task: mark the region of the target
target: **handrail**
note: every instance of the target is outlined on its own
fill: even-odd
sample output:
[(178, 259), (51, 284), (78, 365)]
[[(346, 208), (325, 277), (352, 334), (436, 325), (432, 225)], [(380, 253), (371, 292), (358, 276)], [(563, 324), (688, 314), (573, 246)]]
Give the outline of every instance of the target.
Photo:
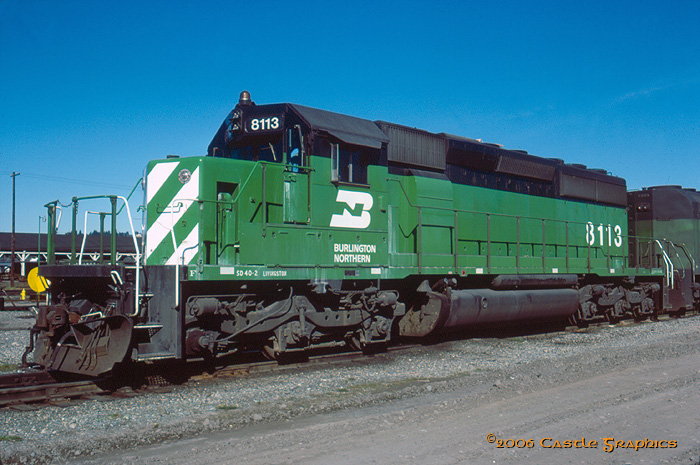
[(101, 214), (100, 212), (86, 211), (84, 217), (84, 225), (83, 232), (84, 230), (80, 251), (78, 255), (78, 265), (82, 265), (82, 259), (84, 252), (87, 236), (88, 236), (87, 231), (87, 222), (88, 214)]
[(695, 259), (686, 248), (685, 244), (681, 243), (673, 243), (678, 247), (679, 247), (683, 250), (691, 265), (691, 271), (690, 276), (691, 274), (692, 283), (695, 284), (695, 276), (696, 264)]
[[(78, 257), (78, 265), (82, 264), (82, 257), (84, 253), (84, 248), (86, 243), (87, 233), (87, 220), (88, 214), (104, 215), (103, 216), (115, 214), (117, 216), (121, 213), (125, 206), (129, 205), (126, 200), (130, 199), (133, 194), (136, 190), (139, 185), (143, 180), (142, 176), (135, 184), (127, 196), (125, 201), (119, 209), (119, 210), (113, 213), (108, 212), (86, 211), (85, 214), (83, 233), (83, 239), (81, 244), (81, 248)], [(102, 195), (97, 197), (92, 197), (74, 198), (77, 200), (86, 200), (90, 199), (103, 197)], [(116, 252), (112, 251), (112, 255)], [(111, 196), (103, 196), (106, 197), (113, 197)], [(133, 230), (133, 224), (132, 226), (132, 232)], [(60, 222), (60, 215), (59, 220)]]
[[(134, 312), (131, 316), (135, 316), (139, 314), (140, 288), (140, 278), (141, 254), (138, 247), (138, 243), (134, 229), (131, 215), (130, 208), (126, 208), (135, 249), (137, 258), (136, 262), (135, 285), (135, 297)], [(119, 196), (116, 197), (120, 199), (128, 206), (128, 201), (126, 198)]]
[[(121, 200), (125, 203), (119, 211), (120, 212), (126, 207), (129, 225), (135, 253), (135, 263), (136, 271), (135, 275), (134, 306), (134, 313), (127, 316), (136, 316), (139, 312), (140, 290), (140, 281), (141, 261), (142, 255), (139, 249), (138, 242), (134, 228), (133, 221), (127, 198), (122, 196), (114, 195), (96, 195), (98, 196), (73, 197), (72, 201), (73, 207), (73, 220), (71, 236), (71, 256), (70, 260), (71, 264), (75, 264), (76, 255), (75, 251), (76, 223), (77, 210), (79, 201), (103, 199), (109, 199), (112, 205), (112, 212), (108, 214), (112, 215), (111, 242), (111, 266), (116, 265), (116, 219), (117, 213), (116, 206), (117, 200)], [(81, 265), (87, 236), (87, 214), (102, 214), (106, 215), (109, 213), (103, 212), (98, 212), (86, 211), (85, 216), (83, 238), (80, 251), (78, 258), (78, 264)], [(44, 205), (49, 209), (49, 215), (52, 216), (51, 210), (56, 208), (58, 201)], [(55, 236), (56, 231), (54, 227), (54, 231), (49, 231), (49, 236)]]
[[(47, 253), (46, 258), (47, 264), (55, 264), (55, 238), (57, 230), (60, 224), (60, 220), (62, 216), (62, 209), (58, 199), (43, 206), (47, 208)], [(56, 211), (58, 209), (58, 216), (57, 218)]]
[[(676, 244), (670, 240), (664, 239), (665, 240), (666, 240), (669, 245), (669, 249), (673, 248), (673, 252), (681, 265), (682, 265), (682, 258), (681, 258), (679, 253), (678, 252), (678, 248)], [(685, 278), (685, 272), (686, 272), (685, 268), (681, 266), (680, 268), (679, 266), (680, 272), (680, 276), (681, 278)]]
[[(682, 265), (683, 260), (677, 250), (680, 248), (685, 255), (689, 265), (690, 265), (690, 277), (693, 284), (695, 283), (695, 269), (696, 265), (695, 260), (691, 253), (688, 250), (684, 243), (677, 243), (665, 238), (661, 240), (666, 242), (674, 249), (675, 255), (678, 259), (680, 264)], [(686, 273), (686, 268), (681, 266), (682, 273), (681, 277), (685, 279)]]
[(662, 256), (666, 265), (666, 278), (669, 289), (674, 289), (674, 281), (675, 271), (674, 266), (663, 246), (659, 240), (655, 240), (655, 242), (659, 247), (662, 253)]
[(278, 166), (285, 168), (292, 167), (296, 169), (305, 171), (306, 172), (311, 172), (316, 170), (314, 168), (296, 165), (279, 163), (270, 162), (264, 161), (256, 161), (245, 180), (240, 186), (238, 194), (229, 202), (233, 203), (237, 202), (239, 198), (242, 194), (248, 183), (252, 177), (257, 167), (262, 165), (273, 166), (271, 165)]

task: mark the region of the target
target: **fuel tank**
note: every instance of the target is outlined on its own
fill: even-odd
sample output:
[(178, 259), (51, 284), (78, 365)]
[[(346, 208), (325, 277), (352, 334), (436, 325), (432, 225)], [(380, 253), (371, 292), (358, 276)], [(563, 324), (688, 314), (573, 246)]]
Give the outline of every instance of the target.
[(424, 301), (414, 306), (399, 323), (400, 335), (412, 337), (421, 337), (449, 329), (456, 329), (485, 324), (522, 321), (537, 319), (565, 319), (577, 310), (579, 302), (579, 292), (574, 289), (544, 289), (512, 290), (471, 289), (450, 291), (446, 294), (430, 291), (425, 293)]

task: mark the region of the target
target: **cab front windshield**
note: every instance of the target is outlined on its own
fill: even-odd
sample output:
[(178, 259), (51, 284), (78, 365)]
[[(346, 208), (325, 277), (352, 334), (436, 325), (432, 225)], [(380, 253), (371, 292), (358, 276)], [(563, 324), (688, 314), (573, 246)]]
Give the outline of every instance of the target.
[(264, 136), (246, 137), (240, 139), (229, 144), (227, 153), (227, 157), (240, 160), (273, 162), (283, 163), (283, 147), (282, 134), (269, 134)]

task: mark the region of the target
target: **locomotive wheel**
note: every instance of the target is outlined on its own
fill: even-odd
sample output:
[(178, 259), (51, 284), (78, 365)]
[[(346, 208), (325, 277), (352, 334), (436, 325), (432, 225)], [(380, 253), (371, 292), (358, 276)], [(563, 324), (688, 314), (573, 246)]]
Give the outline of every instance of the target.
[(275, 352), (274, 348), (275, 342), (275, 338), (272, 336), (262, 348), (261, 352), (266, 359), (271, 360), (277, 360), (279, 353)]
[(304, 350), (295, 350), (278, 352), (274, 349), (275, 345), (275, 337), (271, 337), (264, 346), (262, 346), (261, 352), (265, 358), (272, 361), (276, 361), (281, 365), (293, 363), (299, 363), (308, 361), (309, 354)]
[(346, 342), (351, 349), (351, 350), (356, 351), (358, 352), (364, 350), (362, 349), (362, 345), (360, 342), (358, 337), (354, 335), (352, 337), (348, 338)]
[(587, 328), (597, 313), (597, 308), (595, 304), (591, 301), (587, 301), (579, 304), (577, 311), (569, 318), (573, 323), (580, 328)]
[(608, 323), (612, 325), (619, 323), (620, 319), (619, 317), (613, 314), (613, 310), (611, 309), (605, 313), (605, 318)]
[(264, 357), (268, 360), (276, 360), (276, 355), (271, 347), (267, 346), (264, 346), (261, 351)]
[(669, 317), (670, 316), (673, 318), (680, 318), (684, 316), (686, 312), (685, 309), (679, 309), (679, 310), (669, 313)]
[(387, 342), (377, 342), (368, 344), (364, 344), (360, 342), (358, 336), (353, 336), (347, 340), (348, 346), (354, 351), (360, 351), (364, 354), (367, 355), (378, 354), (376, 353), (386, 352), (388, 344)]
[(574, 325), (580, 328), (587, 328), (589, 325), (589, 321), (584, 318), (581, 313), (581, 308), (579, 307), (576, 312), (569, 317), (569, 321)]
[(386, 352), (388, 348), (388, 342), (375, 342), (377, 343), (366, 344), (362, 349), (363, 354), (368, 355), (372, 355)]
[(639, 306), (635, 306), (633, 310), (634, 321), (639, 322), (644, 321), (647, 317), (647, 315), (643, 314), (640, 307)]

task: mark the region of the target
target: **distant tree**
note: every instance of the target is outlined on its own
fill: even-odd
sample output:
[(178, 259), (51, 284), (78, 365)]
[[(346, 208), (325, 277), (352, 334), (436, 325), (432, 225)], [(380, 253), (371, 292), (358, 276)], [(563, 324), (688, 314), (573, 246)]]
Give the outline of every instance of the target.
[[(116, 236), (123, 236), (130, 237), (132, 233), (128, 232), (117, 232)], [(88, 236), (99, 235), (100, 233), (99, 231), (95, 230), (91, 231), (93, 232), (88, 233)], [(105, 235), (109, 236), (110, 235), (110, 231), (105, 231)]]

